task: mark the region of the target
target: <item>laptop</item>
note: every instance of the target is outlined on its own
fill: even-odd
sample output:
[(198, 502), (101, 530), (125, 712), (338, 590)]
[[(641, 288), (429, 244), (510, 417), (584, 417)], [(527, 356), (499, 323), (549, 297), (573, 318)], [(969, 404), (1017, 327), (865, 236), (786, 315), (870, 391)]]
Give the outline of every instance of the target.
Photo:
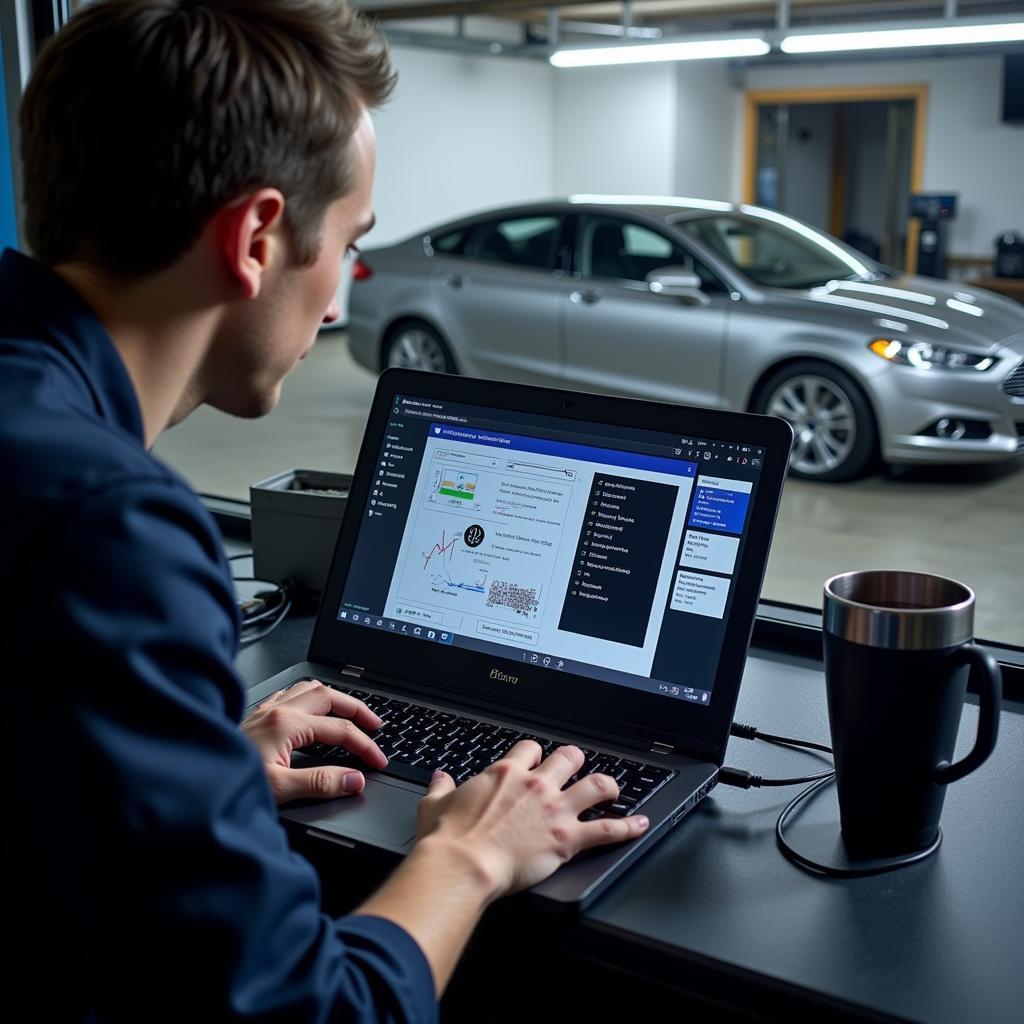
[[(285, 824), (317, 839), (401, 856), (415, 843), (417, 806), (436, 767), (465, 782), (524, 738), (536, 739), (546, 754), (565, 743), (579, 745), (587, 758), (581, 773), (601, 771), (617, 779), (621, 797), (587, 812), (587, 817), (644, 813), (652, 824), (639, 839), (579, 855), (532, 890), (541, 897), (583, 909), (710, 792), (723, 761), (792, 443), (790, 425), (778, 419), (405, 370), (387, 370), (379, 380), (307, 657), (249, 692), (253, 704), (303, 679), (315, 678), (361, 698), (385, 720), (375, 739), (391, 760), (386, 771), (366, 771), (366, 789), (357, 797), (290, 804), (280, 811)], [(359, 764), (346, 750), (317, 744), (294, 754), (295, 764)]]

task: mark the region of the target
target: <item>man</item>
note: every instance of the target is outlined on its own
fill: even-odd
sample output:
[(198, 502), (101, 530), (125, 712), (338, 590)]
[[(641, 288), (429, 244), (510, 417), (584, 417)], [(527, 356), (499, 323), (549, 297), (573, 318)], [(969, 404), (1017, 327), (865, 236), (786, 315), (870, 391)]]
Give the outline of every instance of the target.
[(337, 316), (333, 298), (343, 256), (370, 226), (375, 142), (368, 110), (387, 96), (394, 77), (363, 21), (332, 0), (100, 0), (83, 8), (40, 55), (21, 114), (27, 237), (35, 259), (7, 251), (0, 262), (0, 464), (5, 490), (0, 548), (0, 607), (14, 757), (22, 774), (8, 801), (14, 828), (12, 936), (33, 969), (15, 974), (15, 989), (44, 1020), (428, 1020), (481, 913), (492, 900), (541, 880), (583, 847), (635, 837), (646, 820), (579, 822), (581, 811), (618, 793), (612, 779), (594, 776), (562, 789), (583, 762), (580, 750), (564, 747), (542, 762), (538, 745), (520, 743), (506, 759), (461, 787), (440, 774), (422, 802), (419, 844), (386, 884), (349, 917), (334, 921), (320, 911), (317, 875), (286, 843), (273, 800), (356, 793), (364, 784), (362, 773), (333, 768), (291, 770), (290, 751), (315, 739), (344, 743), (377, 768), (385, 759), (368, 734), (380, 723), (364, 705), (316, 683), (305, 683), (265, 703), (239, 728), (244, 695), (232, 666), (239, 630), (230, 579), (214, 526), (183, 481), (147, 453), (160, 433), (204, 402), (237, 416), (256, 417), (275, 407), (282, 379), (311, 346), (319, 325)]

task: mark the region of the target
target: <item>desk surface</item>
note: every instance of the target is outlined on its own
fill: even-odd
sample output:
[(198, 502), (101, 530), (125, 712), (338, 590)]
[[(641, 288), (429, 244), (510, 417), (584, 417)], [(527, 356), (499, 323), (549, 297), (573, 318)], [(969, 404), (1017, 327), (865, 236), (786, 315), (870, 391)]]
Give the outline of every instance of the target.
[[(797, 788), (745, 791), (721, 787), (569, 928), (567, 939), (585, 953), (662, 984), (708, 995), (717, 1002), (775, 1018), (809, 1003), (836, 1016), (889, 1017), (930, 1022), (1019, 1021), (1024, 1003), (1024, 978), (1018, 940), (1024, 915), (1024, 717), (1018, 705), (1004, 710), (997, 750), (977, 772), (949, 788), (942, 820), (944, 841), (937, 855), (920, 865), (870, 878), (839, 880), (813, 878), (784, 860), (774, 844), (775, 819)], [(736, 717), (765, 731), (828, 742), (828, 726), (821, 664), (813, 659), (756, 647), (751, 649)], [(295, 619), (239, 656), (239, 670), (249, 686), (304, 658), (312, 619)], [(800, 849), (821, 860), (840, 849), (834, 788), (828, 790), (804, 809), (789, 835)], [(765, 775), (803, 774), (819, 770), (812, 755), (733, 738), (726, 763)], [(978, 711), (970, 704), (964, 710), (957, 750), (960, 757), (972, 744)]]

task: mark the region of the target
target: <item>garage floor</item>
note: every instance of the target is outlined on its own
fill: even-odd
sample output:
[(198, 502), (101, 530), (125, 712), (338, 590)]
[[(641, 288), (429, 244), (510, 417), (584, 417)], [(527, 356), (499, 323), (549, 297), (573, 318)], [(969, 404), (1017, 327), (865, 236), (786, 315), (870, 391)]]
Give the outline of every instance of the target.
[[(978, 596), (975, 631), (979, 637), (1024, 645), (1024, 567), (1021, 556), (1021, 535), (1024, 522), (1024, 458), (1001, 466), (915, 469), (841, 485), (823, 485), (791, 480), (787, 483), (763, 595), (767, 598), (820, 608), (822, 582), (833, 573), (860, 568), (901, 568), (928, 571), (958, 579), (973, 588)], [(203, 407), (159, 442), (155, 451), (185, 475), (200, 492), (247, 498), (249, 484), (291, 467), (350, 471), (354, 466), (374, 386), (374, 376), (351, 361), (342, 332), (325, 332), (317, 346), (286, 382), (280, 407), (261, 421), (240, 421)]]

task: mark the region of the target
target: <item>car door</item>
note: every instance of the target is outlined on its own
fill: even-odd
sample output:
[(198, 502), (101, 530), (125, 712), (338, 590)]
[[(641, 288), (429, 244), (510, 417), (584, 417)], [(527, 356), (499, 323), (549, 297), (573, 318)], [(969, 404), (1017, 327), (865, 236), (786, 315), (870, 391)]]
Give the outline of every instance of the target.
[(464, 237), (446, 253), (443, 246), (434, 251), (439, 264), (434, 279), (444, 330), (448, 331), (479, 374), (520, 382), (550, 384), (558, 380), (562, 358), (560, 322), (567, 292), (567, 253), (563, 244), (564, 216), (561, 212), (541, 210), (482, 221), (464, 230)]
[[(677, 242), (651, 226), (612, 215), (590, 213), (581, 215), (576, 234), (573, 286), (566, 300), (564, 376), (567, 382), (585, 389), (716, 407), (722, 405), (721, 382), (730, 299), (727, 286)], [(650, 272), (664, 266), (682, 266), (700, 275), (707, 302), (655, 294), (645, 280)]]

